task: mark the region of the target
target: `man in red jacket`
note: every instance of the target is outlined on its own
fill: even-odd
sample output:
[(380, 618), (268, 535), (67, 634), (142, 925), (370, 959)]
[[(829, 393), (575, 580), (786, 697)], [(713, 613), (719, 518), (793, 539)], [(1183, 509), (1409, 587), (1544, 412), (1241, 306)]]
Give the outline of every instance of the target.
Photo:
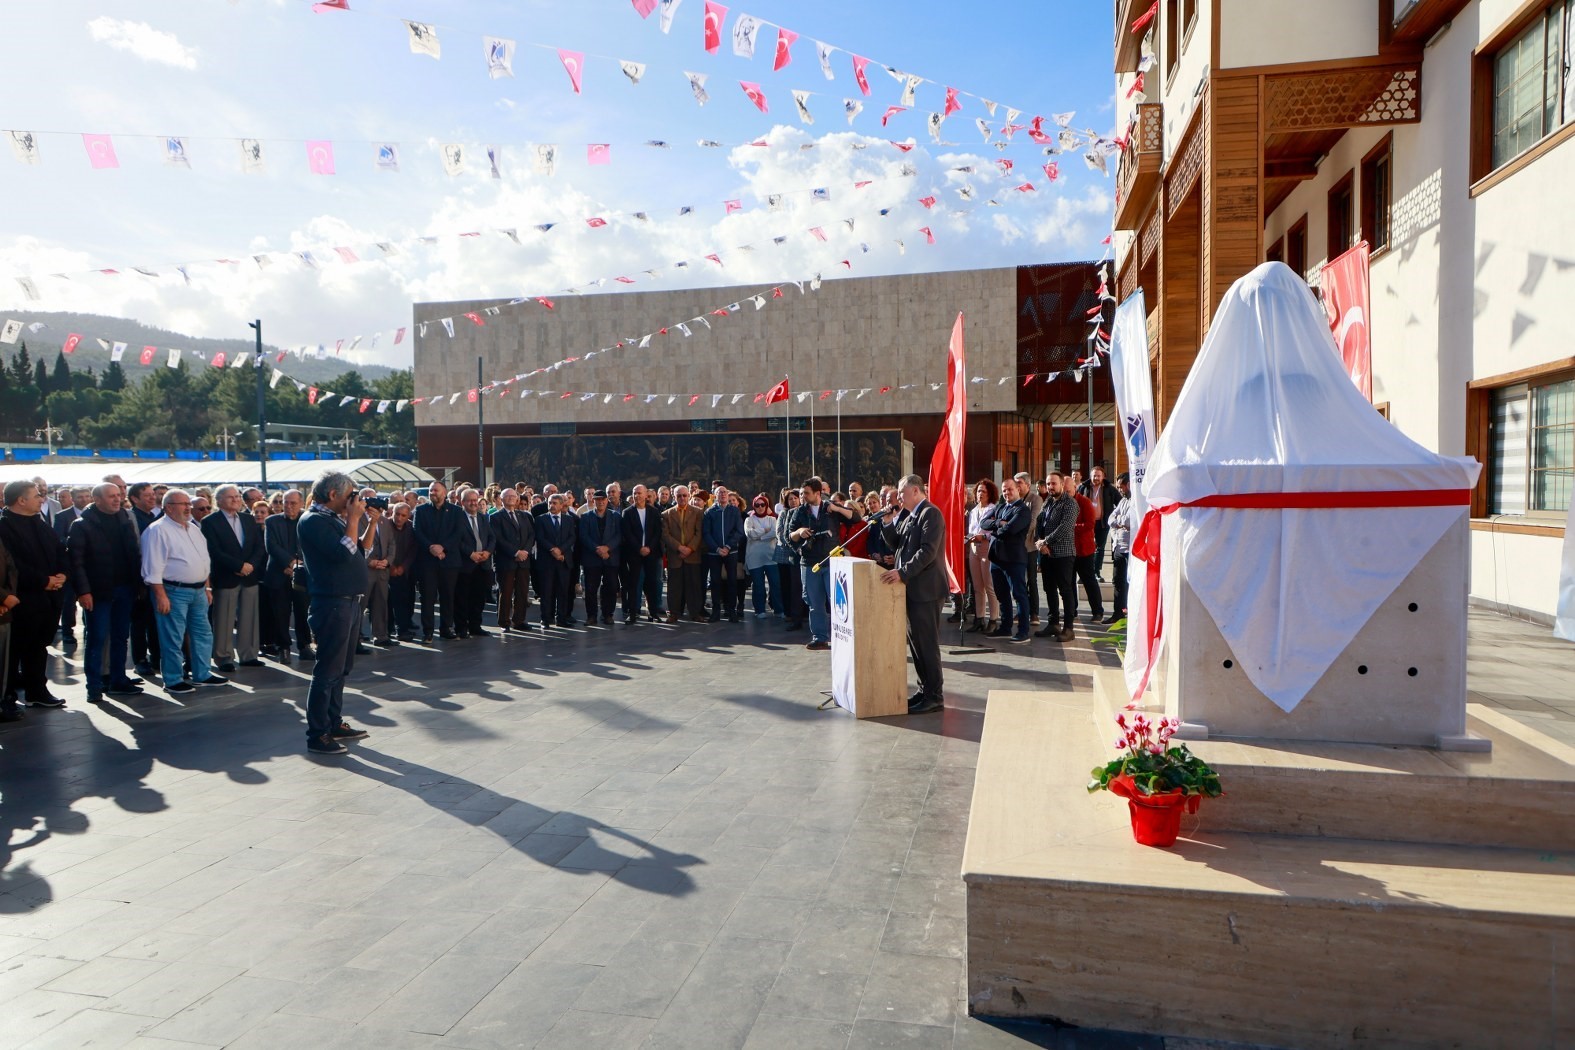
[(1099, 511), (1094, 502), (1080, 490), (1074, 495), (1078, 506), (1078, 515), (1074, 532), (1076, 557), (1074, 563), (1074, 571), (1077, 578), (1082, 584), (1090, 609), (1089, 622), (1098, 623), (1104, 618), (1102, 596), (1096, 565), (1096, 554), (1097, 548), (1096, 527), (1099, 522)]

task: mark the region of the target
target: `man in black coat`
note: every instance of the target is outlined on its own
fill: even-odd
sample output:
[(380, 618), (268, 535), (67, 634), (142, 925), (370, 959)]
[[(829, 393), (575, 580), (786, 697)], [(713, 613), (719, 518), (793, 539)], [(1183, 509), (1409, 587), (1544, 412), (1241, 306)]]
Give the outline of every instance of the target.
[(621, 563), (622, 526), (620, 512), (609, 508), (609, 497), (604, 490), (593, 490), (590, 508), (580, 516), (580, 528), (577, 545), (584, 572), (584, 594), (587, 624), (595, 625), (599, 618), (609, 626), (612, 622), (616, 601)]
[(1096, 513), (1095, 531), (1096, 549), (1094, 557), (1094, 573), (1102, 579), (1103, 566), (1109, 537), (1109, 518), (1115, 507), (1122, 499), (1119, 489), (1108, 481), (1103, 466), (1094, 466), (1091, 471), (1089, 479), (1078, 488), (1079, 493), (1089, 498), (1094, 505)]
[(262, 530), (254, 516), (244, 504), (239, 487), (226, 483), (216, 489), (214, 495), (219, 510), (206, 516), (200, 527), (208, 546), (213, 597), (209, 612), (214, 635), (213, 654), (220, 672), (227, 674), (235, 672), (237, 655), (242, 667), (259, 667), (258, 587), (266, 564), (267, 552)]
[(93, 505), (75, 515), (68, 532), (67, 544), (74, 593), (83, 610), (86, 640), (84, 667), (89, 701), (101, 702), (105, 695), (136, 695), (143, 691), (126, 673), (132, 609), (140, 582), (141, 553), (135, 528), (122, 513), (122, 497), (118, 485), (103, 482), (92, 491)]
[(663, 548), (661, 511), (652, 505), (650, 492), (644, 485), (636, 484), (631, 491), (631, 503), (622, 512), (622, 541), (621, 550), (624, 580), (624, 617), (626, 625), (638, 623), (643, 591), (648, 616), (653, 620), (662, 615), (662, 566)]
[(263, 523), (267, 562), (263, 583), (270, 591), (269, 611), (275, 617), (272, 635), (280, 645), (277, 655), (280, 662), (288, 662), (290, 630), (293, 615), (297, 650), (302, 661), (314, 660), (313, 635), (308, 622), (309, 608), (308, 575), (304, 566), (298, 531), (304, 500), (300, 492), (291, 490), (284, 495), (284, 513), (272, 515)]
[(491, 526), (496, 546), (494, 556), (498, 590), (498, 625), (501, 630), (528, 630), (531, 626), (527, 621), (537, 518), (520, 508), (520, 495), (513, 489), (504, 489), (502, 493), (503, 507), (490, 514)]
[(17, 480), (4, 485), (4, 510), (0, 512), (0, 538), (17, 570), (16, 596), (20, 603), (13, 609), (10, 648), (10, 690), (24, 692), (31, 707), (61, 707), (64, 702), (50, 693), (47, 681), (47, 648), (53, 637), (60, 618), (62, 592), (68, 578), (66, 549), (41, 513), (44, 498), (33, 480)]
[(909, 714), (923, 714), (944, 708), (943, 682), (939, 639), (942, 603), (947, 599), (949, 587), (943, 560), (946, 540), (945, 522), (940, 510), (926, 499), (924, 480), (916, 475), (907, 475), (900, 484), (903, 512), (896, 521), (883, 526), (883, 539), (896, 553), (896, 566), (880, 575), (883, 583), (905, 582), (908, 625), (908, 641), (920, 688), (909, 701)]
[(457, 638), (456, 588), (463, 558), (459, 551), (466, 519), (461, 509), (447, 501), (447, 489), (441, 482), (435, 481), (429, 487), (429, 503), (417, 507), (412, 522), (419, 551), (422, 586), (422, 631), (424, 644), (431, 644), (435, 625), (434, 602), (441, 606), (441, 636), (446, 639)]
[[(63, 488), (59, 490), (65, 505), (52, 516), (51, 525), (62, 543), (67, 544), (71, 525), (82, 517), (83, 513), (92, 505), (91, 489), (86, 487)], [(62, 647), (68, 653), (76, 648), (77, 641), (75, 633), (78, 620), (76, 594), (70, 574), (62, 595), (62, 613), (60, 627)]]
[(482, 507), (480, 493), (474, 489), (464, 491), (462, 514), (463, 525), (457, 550), (459, 557), (459, 571), (456, 582), (455, 602), (458, 610), (457, 634), (459, 638), (484, 636), (490, 633), (482, 625), (483, 610), (491, 594), (494, 576), (493, 563), (496, 545), (489, 516)]
[[(139, 586), (132, 612), (131, 656), (138, 674), (148, 679), (157, 672), (161, 661), (160, 647), (151, 596), (145, 586)], [(139, 482), (127, 487), (120, 475), (112, 474), (104, 477), (104, 482), (116, 484), (121, 489), (123, 497), (122, 516), (134, 525), (139, 538), (162, 513), (158, 508), (159, 497), (154, 486), (147, 482)]]
[[(1002, 607), (1000, 626), (990, 636), (1009, 638), (1012, 642), (1025, 643), (1031, 640), (1029, 621), (1030, 614), (1026, 584), (1027, 558), (1025, 543), (1034, 522), (1031, 505), (1015, 478), (1004, 478), (1000, 486), (1000, 503), (996, 511), (981, 527), (990, 536), (989, 559), (994, 588)], [(1017, 623), (1015, 634), (1013, 630), (1014, 604)]]
[(543, 628), (555, 624), (561, 627), (573, 626), (574, 583), (570, 568), (571, 559), (575, 551), (579, 521), (578, 516), (567, 511), (565, 496), (555, 492), (550, 498), (548, 511), (536, 519), (536, 537), (542, 620)]

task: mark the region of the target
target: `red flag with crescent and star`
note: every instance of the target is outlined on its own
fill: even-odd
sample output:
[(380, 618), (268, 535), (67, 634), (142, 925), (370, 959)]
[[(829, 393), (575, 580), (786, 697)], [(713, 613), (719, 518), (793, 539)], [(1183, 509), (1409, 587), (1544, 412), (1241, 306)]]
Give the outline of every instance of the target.
[(1369, 319), (1370, 315), (1369, 246), (1363, 241), (1323, 266), (1321, 282), (1324, 306), (1335, 342), (1351, 380), (1368, 400), (1372, 401), (1372, 375)]
[(782, 381), (775, 385), (765, 396), (765, 401), (768, 405), (783, 401), (787, 401), (790, 397), (789, 382), (786, 376)]

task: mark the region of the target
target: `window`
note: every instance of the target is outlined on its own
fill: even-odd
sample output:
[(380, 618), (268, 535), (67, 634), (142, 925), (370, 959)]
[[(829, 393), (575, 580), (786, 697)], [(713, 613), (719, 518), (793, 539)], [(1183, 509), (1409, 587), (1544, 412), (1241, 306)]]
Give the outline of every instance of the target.
[(1285, 242), (1285, 263), (1297, 274), (1305, 278), (1307, 271), (1307, 217), (1305, 213), (1287, 232)]
[(1183, 40), (1188, 39), (1197, 19), (1197, 0), (1182, 0), (1181, 20), (1183, 28)]
[(1285, 239), (1282, 237), (1268, 247), (1266, 253), (1266, 261), (1275, 262), (1285, 262)]
[(1561, 517), (1568, 511), (1575, 486), (1575, 377), (1566, 373), (1563, 377), (1518, 384), (1493, 391), (1490, 417), (1489, 514)]
[(1572, 54), (1568, 18), (1575, 1), (1558, 0), (1536, 14), (1530, 24), (1509, 42), (1491, 53), (1492, 125), (1491, 168), (1497, 168), (1519, 156), (1575, 116), (1575, 98), (1570, 70)]
[(1362, 236), (1367, 242), (1372, 252), (1376, 253), (1390, 246), (1392, 197), (1392, 137), (1386, 136), (1382, 142), (1363, 159), (1361, 170), (1361, 196)]
[(1164, 12), (1165, 32), (1165, 63), (1166, 83), (1168, 84), (1177, 64), (1180, 50), (1179, 13), (1179, 0), (1167, 0)]
[(1332, 261), (1352, 246), (1355, 222), (1352, 174), (1348, 172), (1328, 193), (1327, 259)]

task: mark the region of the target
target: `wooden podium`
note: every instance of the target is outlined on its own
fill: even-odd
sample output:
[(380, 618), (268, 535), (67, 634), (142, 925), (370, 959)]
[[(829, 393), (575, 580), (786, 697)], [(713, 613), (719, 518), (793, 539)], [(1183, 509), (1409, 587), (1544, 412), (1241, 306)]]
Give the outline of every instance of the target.
[(831, 573), (829, 581), (833, 696), (837, 704), (860, 718), (906, 715), (908, 690), (905, 585), (881, 583), (882, 567), (870, 560), (848, 557), (833, 558), (821, 571)]

